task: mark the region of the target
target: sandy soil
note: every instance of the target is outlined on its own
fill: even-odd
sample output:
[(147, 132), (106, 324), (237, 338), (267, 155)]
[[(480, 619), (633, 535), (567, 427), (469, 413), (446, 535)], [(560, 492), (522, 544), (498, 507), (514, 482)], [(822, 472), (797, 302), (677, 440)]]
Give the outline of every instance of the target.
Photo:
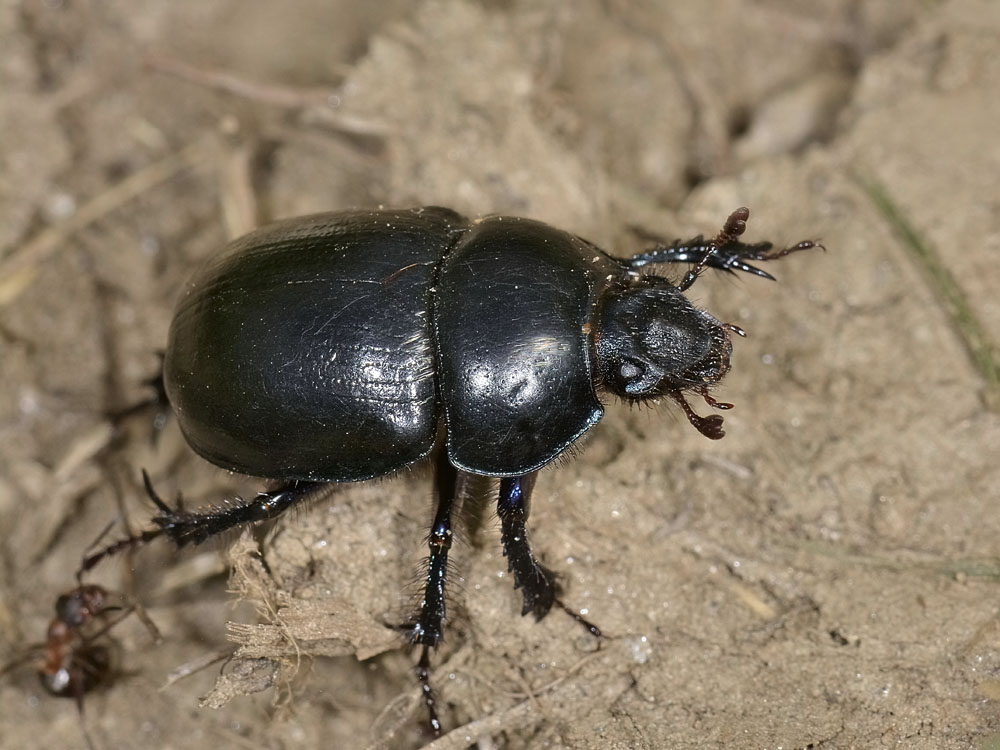
[[(567, 599), (607, 633), (601, 647), (560, 611), (538, 623), (520, 617), (488, 502), (453, 553), (455, 614), (434, 675), (449, 732), (433, 748), (1000, 748), (999, 376), (1000, 6), (983, 0), (931, 3), (786, 1), (694, 3), (624, 0), (377, 3), (377, 12), (330, 1), (11, 0), (0, 5), (0, 661), (13, 661), (39, 639), (87, 544), (119, 514), (136, 530), (151, 516), (138, 473), (145, 466), (163, 495), (205, 503), (259, 487), (194, 458), (172, 424), (153, 447), (144, 415), (114, 432), (106, 415), (141, 398), (185, 276), (230, 236), (268, 219), (347, 206), (445, 204), (471, 215), (499, 212), (532, 216), (578, 233), (622, 255), (643, 247), (636, 227), (670, 238), (714, 231), (733, 207), (751, 206), (750, 239), (822, 239), (829, 252), (793, 256), (772, 267), (780, 282), (707, 276), (691, 292), (700, 305), (748, 330), (720, 396), (735, 403), (724, 441), (707, 442), (670, 408), (632, 410), (613, 406), (580, 455), (541, 473), (530, 524), (537, 553), (560, 574)], [(428, 473), (417, 471), (384, 482), (346, 487), (260, 533), (183, 554), (153, 543), (126, 564), (102, 565), (92, 579), (142, 600), (165, 637), (157, 646), (134, 617), (113, 630), (121, 672), (111, 686), (88, 696), (83, 723), (96, 748), (413, 748), (427, 743), (411, 655), (384, 625), (405, 616), (417, 577), (432, 500)], [(0, 677), (0, 747), (83, 748), (86, 739), (73, 702), (47, 696), (28, 663)]]

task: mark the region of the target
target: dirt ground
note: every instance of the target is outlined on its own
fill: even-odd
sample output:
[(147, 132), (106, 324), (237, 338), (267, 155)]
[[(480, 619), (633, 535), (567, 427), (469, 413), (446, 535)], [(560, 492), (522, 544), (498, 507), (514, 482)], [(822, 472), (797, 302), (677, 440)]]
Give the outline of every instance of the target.
[[(676, 2), (648, 0), (508, 0), (353, 3), (318, 0), (7, 0), (0, 14), (0, 665), (15, 660), (40, 638), (86, 547), (113, 518), (139, 530), (152, 515), (138, 472), (146, 467), (162, 495), (206, 503), (261, 487), (194, 458), (172, 422), (153, 446), (145, 413), (113, 430), (108, 415), (142, 398), (185, 277), (228, 238), (268, 219), (349, 206), (446, 204), (468, 214), (507, 213), (540, 218), (624, 255), (644, 247), (643, 232), (671, 238), (715, 231), (734, 207), (751, 206), (750, 240), (820, 238), (829, 250), (788, 257), (770, 268), (780, 281), (707, 274), (690, 292), (699, 305), (746, 329), (720, 397), (734, 403), (724, 441), (706, 441), (671, 407), (632, 410), (614, 404), (577, 456), (541, 472), (530, 525), (537, 554), (560, 574), (566, 600), (605, 630), (601, 646), (561, 611), (538, 623), (520, 616), (487, 494), (453, 552), (454, 616), (433, 675), (448, 732), (430, 748), (1000, 748), (1000, 467), (1000, 294), (1000, 5), (983, 0), (899, 4), (890, 0)], [(28, 661), (0, 676), (0, 748), (60, 748), (100, 748), (415, 748), (427, 743), (412, 654), (384, 624), (404, 619), (417, 586), (432, 498), (429, 472), (418, 470), (381, 482), (347, 486), (263, 531), (179, 554), (162, 541), (97, 569), (91, 579), (135, 595), (164, 634), (158, 646), (135, 617), (112, 631), (119, 671), (112, 684), (87, 696), (83, 726), (72, 701), (49, 697)]]

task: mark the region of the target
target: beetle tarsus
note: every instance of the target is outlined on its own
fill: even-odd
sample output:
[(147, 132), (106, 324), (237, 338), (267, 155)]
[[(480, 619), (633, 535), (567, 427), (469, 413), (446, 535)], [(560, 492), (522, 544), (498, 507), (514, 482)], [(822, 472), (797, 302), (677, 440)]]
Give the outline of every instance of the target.
[(562, 600), (557, 598), (554, 603), (564, 612), (583, 627), (591, 635), (600, 640), (604, 637), (599, 627), (585, 618), (578, 612), (566, 605)]
[(112, 542), (99, 550), (84, 557), (76, 573), (77, 582), (82, 584), (83, 575), (92, 569), (104, 559), (119, 554), (125, 550), (140, 547), (159, 537), (164, 533), (161, 528), (145, 530), (137, 534)]
[(442, 725), (437, 712), (437, 703), (435, 693), (430, 683), (430, 650), (433, 646), (423, 645), (420, 659), (414, 670), (421, 687), (421, 691), (428, 714), (428, 727), (431, 735), (436, 738), (441, 736), (442, 730)]
[(746, 222), (749, 217), (749, 209), (742, 207), (732, 212), (725, 223), (722, 229), (713, 240), (708, 243), (708, 249), (695, 266), (686, 273), (678, 287), (682, 292), (691, 287), (707, 266), (713, 262), (720, 254), (720, 248), (738, 243), (738, 238), (746, 231)]

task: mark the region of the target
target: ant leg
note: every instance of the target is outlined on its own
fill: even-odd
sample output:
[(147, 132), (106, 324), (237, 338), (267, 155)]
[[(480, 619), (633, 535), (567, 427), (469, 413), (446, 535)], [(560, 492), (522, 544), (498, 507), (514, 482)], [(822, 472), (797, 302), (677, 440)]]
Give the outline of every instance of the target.
[[(118, 624), (134, 613), (144, 626), (154, 642), (158, 644), (162, 641), (162, 636), (158, 628), (141, 605), (135, 601), (129, 603), (124, 607), (109, 607), (97, 614), (102, 616), (114, 612), (114, 616), (107, 619), (101, 628), (87, 636), (87, 640), (96, 640), (104, 636)], [(124, 596), (123, 600), (128, 601)]]
[(143, 606), (138, 601), (134, 601), (129, 604), (129, 609), (126, 611), (134, 612), (137, 617), (147, 630), (154, 643), (158, 644), (162, 642), (162, 636), (158, 628), (150, 617)]
[(81, 584), (78, 588), (59, 597), (56, 606), (57, 619), (66, 624), (78, 629), (82, 627), (88, 619), (94, 619), (115, 613), (112, 617), (107, 618), (101, 628), (87, 636), (87, 640), (96, 640), (104, 635), (119, 623), (133, 614), (139, 619), (155, 643), (160, 643), (162, 639), (161, 633), (144, 608), (138, 601), (123, 593), (115, 592), (114, 596), (119, 600), (121, 604), (105, 604), (112, 594), (102, 587), (92, 584)]
[(706, 240), (701, 234), (687, 241), (676, 240), (669, 245), (661, 244), (627, 258), (624, 262), (634, 270), (650, 264), (675, 263), (694, 263), (699, 266), (686, 274), (680, 285), (682, 289), (687, 289), (705, 266), (733, 273), (740, 271), (753, 274), (767, 279), (774, 280), (772, 275), (746, 262), (747, 260), (762, 261), (775, 260), (791, 253), (812, 248), (824, 248), (821, 244), (811, 240), (803, 241), (789, 247), (775, 250), (771, 242), (753, 243), (742, 243), (738, 238), (745, 230), (749, 210), (741, 207), (732, 213), (720, 233), (713, 240)]
[(514, 574), (514, 588), (523, 590), (522, 616), (531, 613), (539, 620), (549, 612), (554, 604), (572, 617), (598, 639), (601, 635), (600, 629), (566, 606), (559, 597), (559, 589), (552, 572), (539, 562), (532, 552), (527, 538), (526, 523), (530, 509), (530, 498), (538, 472), (526, 475), (501, 479), (498, 503), (498, 513), (501, 523), (501, 538), (504, 554), (508, 559), (508, 571)]
[(442, 727), (436, 708), (436, 699), (430, 681), (430, 650), (438, 645), (443, 638), (443, 629), (446, 616), (446, 602), (445, 591), (448, 568), (448, 556), (453, 537), (452, 516), (461, 499), (460, 486), (465, 480), (464, 474), (460, 482), (458, 471), (448, 462), (446, 455), (443, 451), (437, 462), (435, 480), (437, 495), (437, 504), (434, 518), (428, 539), (429, 551), (424, 597), (414, 621), (403, 627), (408, 631), (411, 642), (422, 646), (421, 656), (415, 671), (420, 684), (428, 714), (429, 726), (434, 737), (440, 736)]

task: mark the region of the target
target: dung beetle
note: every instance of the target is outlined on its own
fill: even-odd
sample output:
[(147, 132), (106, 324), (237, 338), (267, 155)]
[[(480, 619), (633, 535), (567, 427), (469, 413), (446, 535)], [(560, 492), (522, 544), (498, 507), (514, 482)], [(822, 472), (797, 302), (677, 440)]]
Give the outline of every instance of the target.
[[(711, 407), (730, 408), (708, 394), (730, 368), (731, 334), (743, 332), (692, 305), (683, 294), (706, 267), (774, 278), (750, 264), (818, 246), (810, 240), (782, 249), (739, 241), (750, 212), (738, 208), (715, 238), (662, 244), (626, 259), (616, 259), (580, 237), (533, 220), (499, 215), (472, 220), (444, 207), (403, 210), (359, 210), (311, 215), (270, 224), (233, 242), (190, 281), (173, 320), (163, 366), (163, 385), (186, 439), (198, 454), (224, 469), (277, 481), (276, 487), (254, 497), (190, 512), (170, 507), (145, 483), (159, 510), (154, 529), (86, 558), (83, 570), (131, 542), (143, 543), (163, 533), (180, 546), (199, 543), (237, 525), (273, 518), (330, 483), (362, 481), (396, 472), (436, 452), (437, 508), (430, 531), (425, 593), (418, 612), (406, 626), (411, 642), (423, 646), (418, 672), (434, 732), (441, 730), (428, 677), (429, 651), (443, 636), (447, 560), (452, 538), (452, 517), (469, 474), (498, 478), (502, 546), (526, 613), (541, 618), (560, 602), (554, 576), (532, 554), (525, 528), (535, 473), (569, 449), (603, 417), (603, 392), (633, 403), (671, 397), (704, 436), (722, 438), (721, 416), (699, 417), (684, 399), (687, 391), (701, 395)], [(647, 272), (647, 266), (680, 262), (694, 265), (678, 283)]]

